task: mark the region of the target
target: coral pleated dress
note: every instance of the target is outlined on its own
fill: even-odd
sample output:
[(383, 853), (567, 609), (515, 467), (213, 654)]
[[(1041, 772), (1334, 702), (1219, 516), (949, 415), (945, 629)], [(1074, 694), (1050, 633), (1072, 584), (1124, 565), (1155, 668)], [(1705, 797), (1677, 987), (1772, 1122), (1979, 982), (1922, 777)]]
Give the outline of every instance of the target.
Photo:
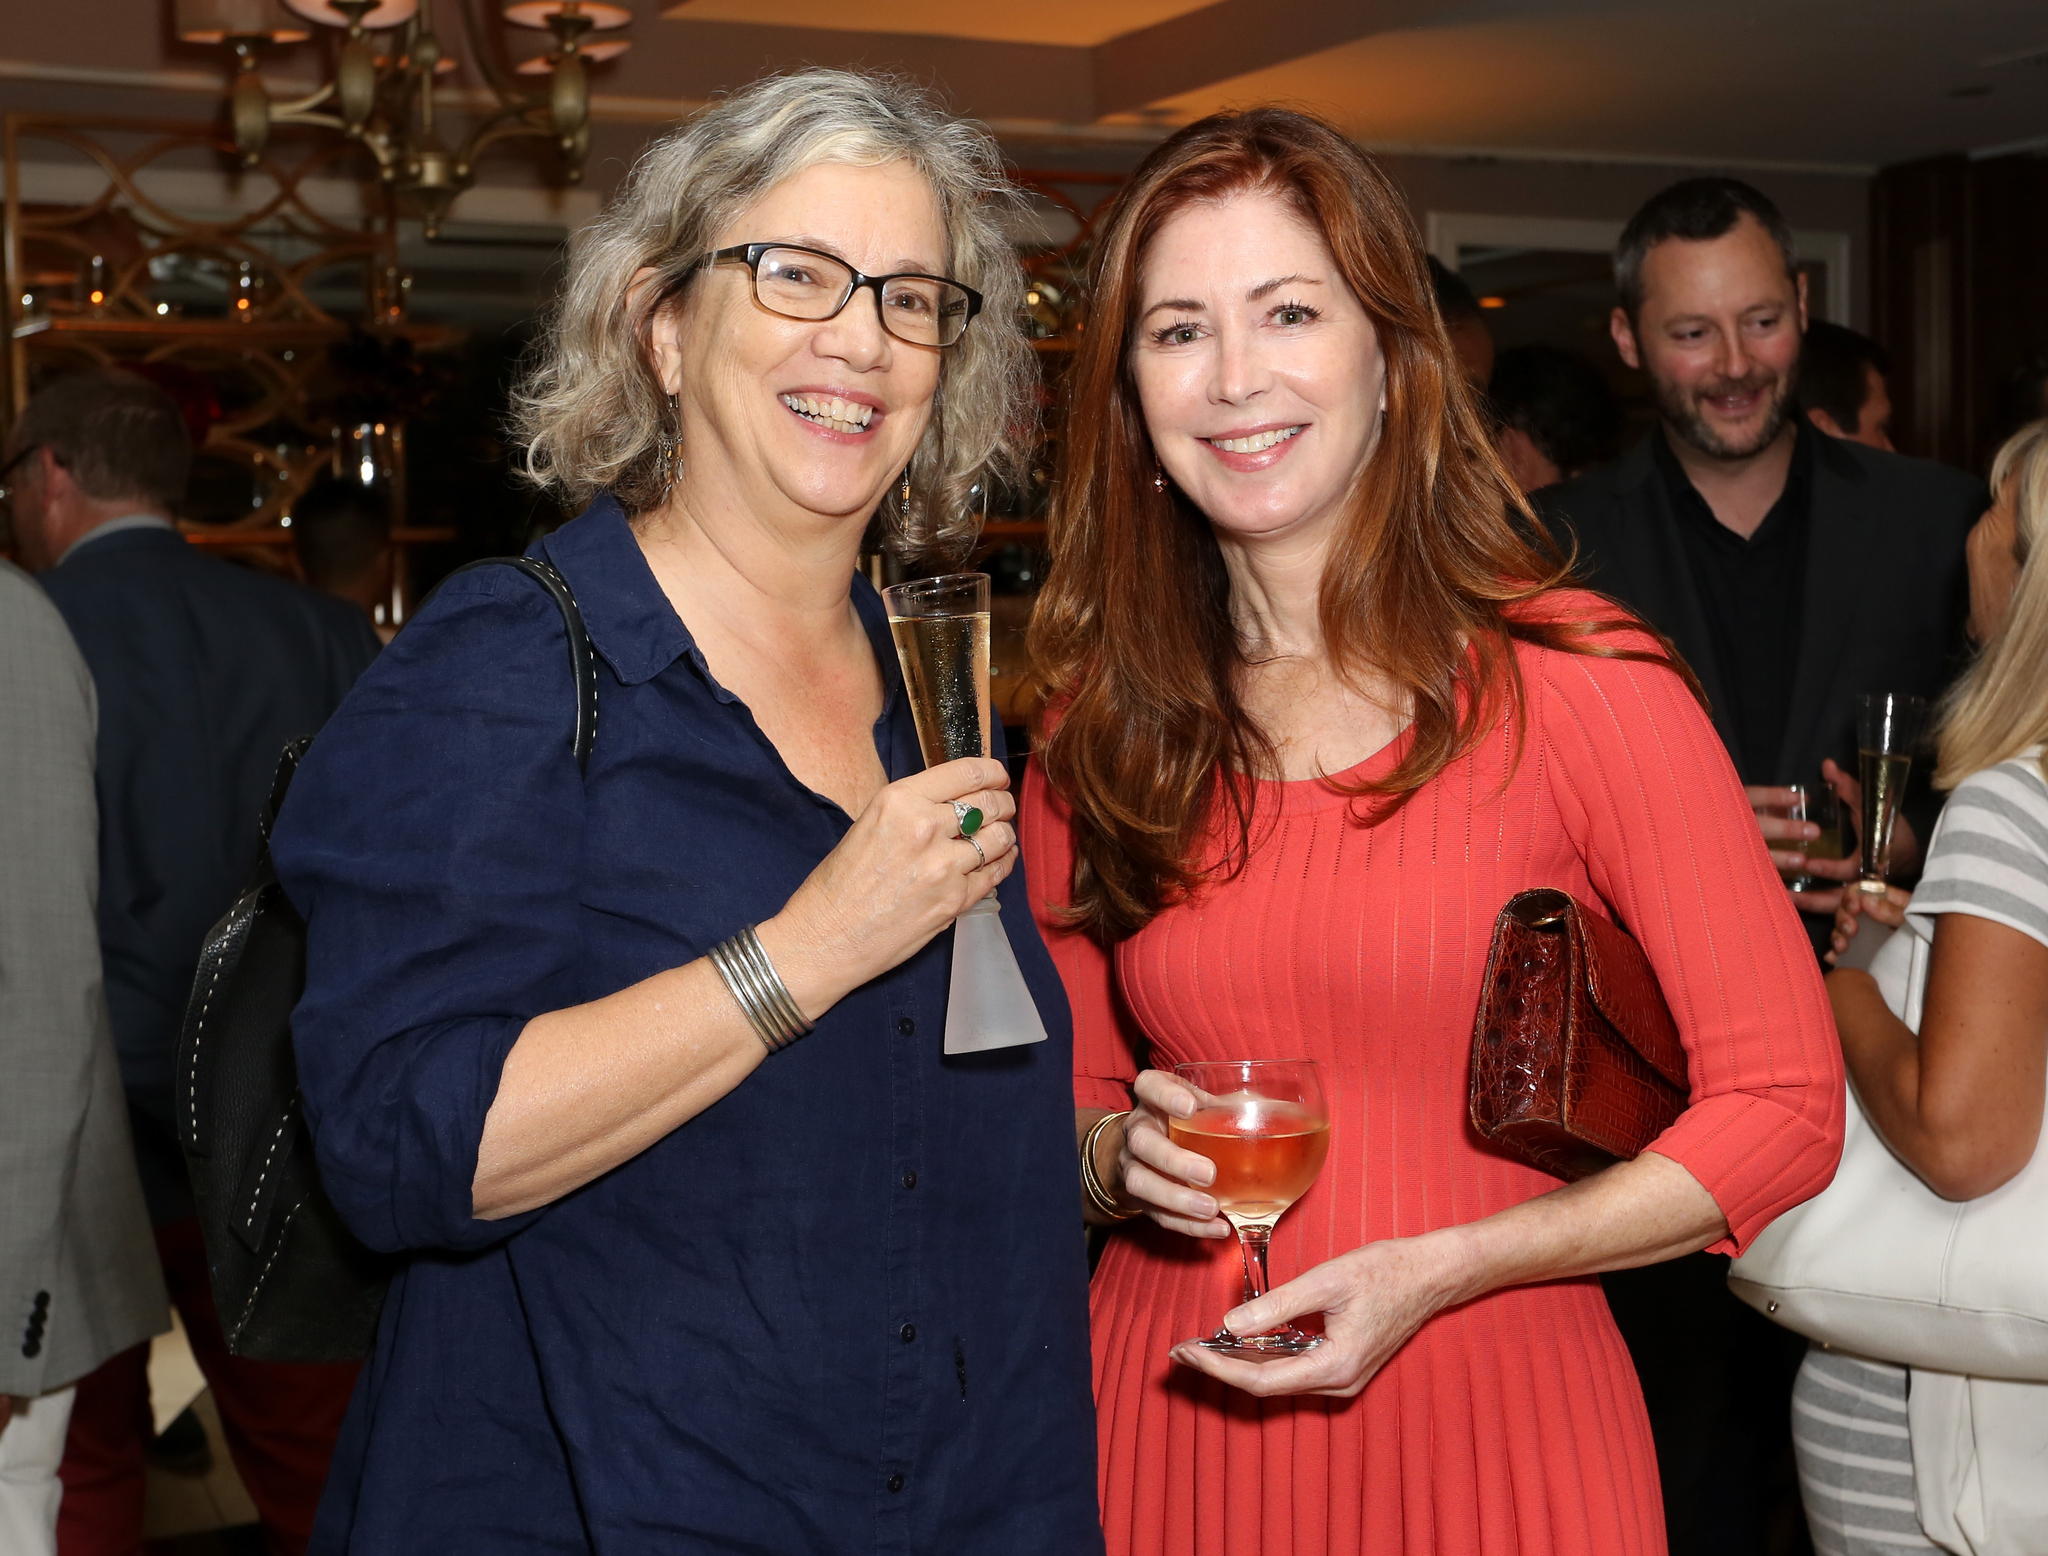
[[(1687, 1167), (1725, 1211), (1735, 1252), (1776, 1215), (1825, 1186), (1840, 1155), (1843, 1077), (1830, 1015), (1813, 958), (1720, 741), (1678, 676), (1665, 667), (1519, 647), (1528, 722), (1518, 764), (1507, 719), (1379, 826), (1364, 826), (1345, 797), (1316, 780), (1261, 785), (1257, 847), (1241, 875), (1211, 883), (1108, 952), (1056, 921), (1072, 873), (1066, 812), (1035, 768), (1026, 783), (1020, 831), (1042, 922), (1075, 1010), (1076, 1105), (1122, 1109), (1138, 1069), (1198, 1060), (1313, 1058), (1321, 1064), (1334, 1126), (1320, 1181), (1280, 1220), (1270, 1251), (1275, 1284), (1363, 1243), (1476, 1220), (1557, 1187), (1558, 1181), (1484, 1146), (1467, 1123), (1469, 1046), (1492, 922), (1507, 898), (1528, 887), (1558, 887), (1613, 912), (1644, 945), (1690, 1054), (1691, 1107), (1653, 1148)], [(1619, 1556), (1665, 1550), (1657, 1471), (1644, 1407), (1629, 1357), (1592, 1277), (1503, 1290), (1436, 1316), (1353, 1398), (1254, 1399), (1172, 1364), (1171, 1345), (1212, 1331), (1243, 1291), (1235, 1244), (1188, 1239), (1138, 1219), (1113, 1234), (1092, 1286), (1102, 1511), (1110, 1556)], [(1398, 760), (1405, 736), (1346, 776), (1382, 773)], [(1600, 610), (1583, 595), (1550, 607)]]

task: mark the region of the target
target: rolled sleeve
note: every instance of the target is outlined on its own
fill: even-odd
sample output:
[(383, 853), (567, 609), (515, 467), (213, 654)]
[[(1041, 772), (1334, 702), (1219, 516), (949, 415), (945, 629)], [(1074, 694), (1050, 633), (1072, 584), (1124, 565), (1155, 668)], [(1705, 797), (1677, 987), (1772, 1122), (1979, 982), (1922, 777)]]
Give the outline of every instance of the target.
[(589, 997), (577, 984), (583, 781), (570, 748), (577, 703), (559, 611), (536, 584), (508, 567), (461, 575), (441, 591), (367, 672), (305, 758), (272, 839), (281, 884), (308, 924), (307, 988), (293, 1019), (300, 1083), (325, 1187), (351, 1228), (374, 1249), (488, 1247), (546, 1211), (484, 1222), (472, 1215), (478, 1147), (506, 1057), (529, 1019)]
[[(1659, 665), (1550, 652), (1540, 687), (1544, 752), (1565, 826), (1581, 849), (1592, 884), (1646, 951), (1672, 1012), (1689, 1059), (1690, 1107), (1649, 1148), (1685, 1166), (1716, 1200), (1731, 1230), (1711, 1251), (1738, 1254), (1772, 1219), (1826, 1187), (1839, 1161), (1844, 1131), (1844, 1068), (1819, 970), (1725, 751), (1704, 713), (1677, 675)], [(1656, 651), (1650, 638), (1615, 637), (1615, 646)]]

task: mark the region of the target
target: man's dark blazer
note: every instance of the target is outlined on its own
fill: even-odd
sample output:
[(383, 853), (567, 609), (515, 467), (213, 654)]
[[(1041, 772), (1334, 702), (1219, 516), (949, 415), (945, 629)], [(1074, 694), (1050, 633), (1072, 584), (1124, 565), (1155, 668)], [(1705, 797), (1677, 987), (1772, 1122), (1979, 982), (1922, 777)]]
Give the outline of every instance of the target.
[[(1785, 738), (1765, 782), (1818, 782), (1824, 757), (1856, 772), (1855, 697), (1862, 692), (1887, 691), (1938, 697), (1959, 667), (1968, 607), (1964, 536), (1989, 503), (1982, 482), (1948, 467), (1813, 433), (1811, 507), (1800, 645), (1793, 671)], [(1578, 574), (1590, 587), (1615, 597), (1668, 637), (1700, 678), (1717, 731), (1732, 754), (1738, 746), (1714, 658), (1704, 608), (1688, 566), (1676, 514), (1653, 448), (1654, 432), (1622, 458), (1575, 481), (1537, 494), (1534, 505), (1563, 550), (1578, 546)]]
[(254, 863), (258, 820), (284, 743), (321, 727), (380, 646), (368, 619), (352, 604), (203, 554), (168, 529), (141, 528), (89, 539), (41, 578), (90, 667), (98, 694), (99, 922), (115, 1048), (134, 1117), (138, 1155), (153, 1216), (159, 1222), (184, 1212), (184, 1168), (168, 1133), (173, 1051), (204, 935), (233, 901)]

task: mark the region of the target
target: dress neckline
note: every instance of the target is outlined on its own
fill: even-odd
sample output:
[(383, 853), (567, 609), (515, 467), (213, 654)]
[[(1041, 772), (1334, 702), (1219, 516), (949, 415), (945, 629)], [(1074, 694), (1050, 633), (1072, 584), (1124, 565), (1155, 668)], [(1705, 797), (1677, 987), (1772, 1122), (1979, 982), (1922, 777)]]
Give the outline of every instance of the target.
[(1332, 781), (1349, 785), (1380, 777), (1397, 766), (1412, 746), (1414, 726), (1412, 718), (1379, 750), (1350, 767), (1333, 774), (1293, 779), (1257, 779), (1256, 790), (1261, 810), (1270, 804), (1280, 815), (1308, 813), (1346, 808), (1362, 797), (1344, 793), (1331, 787)]

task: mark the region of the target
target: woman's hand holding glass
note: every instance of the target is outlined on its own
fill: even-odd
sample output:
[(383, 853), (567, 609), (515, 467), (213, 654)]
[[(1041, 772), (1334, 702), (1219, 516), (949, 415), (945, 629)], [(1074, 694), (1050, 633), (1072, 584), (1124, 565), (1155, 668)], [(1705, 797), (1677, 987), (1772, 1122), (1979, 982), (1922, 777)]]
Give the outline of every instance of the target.
[(1832, 966), (1838, 965), (1848, 953), (1853, 939), (1857, 934), (1859, 917), (1868, 917), (1890, 929), (1901, 928), (1912, 893), (1899, 887), (1888, 887), (1883, 898), (1869, 893), (1843, 893), (1836, 910), (1831, 949), (1824, 959)]
[(1143, 1212), (1164, 1229), (1195, 1237), (1232, 1238), (1235, 1234), (1206, 1188), (1214, 1181), (1215, 1167), (1211, 1159), (1173, 1144), (1168, 1134), (1168, 1119), (1190, 1119), (1198, 1106), (1195, 1090), (1168, 1071), (1148, 1070), (1139, 1074), (1134, 1085), (1134, 1106), (1125, 1121), (1112, 1189), (1126, 1205), (1141, 1205)]
[[(1191, 1340), (1173, 1349), (1173, 1358), (1253, 1394), (1323, 1393), (1346, 1397), (1354, 1394), (1453, 1293), (1451, 1265), (1428, 1239), (1402, 1239), (1369, 1244), (1316, 1267), (1225, 1315), (1224, 1325), (1237, 1335), (1257, 1335), (1302, 1315), (1322, 1314), (1326, 1342), (1303, 1355), (1252, 1362), (1219, 1353)], [(1192, 1118), (1198, 1104), (1195, 1091), (1167, 1071), (1147, 1070), (1138, 1076), (1117, 1165), (1117, 1191), (1126, 1204), (1138, 1204), (1160, 1226), (1192, 1237), (1223, 1239), (1236, 1235), (1206, 1190), (1216, 1173), (1209, 1158), (1173, 1145), (1168, 1136), (1168, 1120)]]
[[(992, 758), (963, 758), (888, 784), (877, 792), (845, 835), (772, 919), (758, 927), (763, 946), (801, 1010), (813, 1021), (847, 993), (907, 960), (1005, 879), (1015, 864), (1014, 800), (1005, 766)], [(970, 840), (962, 836), (956, 799), (980, 810), (984, 819)]]

